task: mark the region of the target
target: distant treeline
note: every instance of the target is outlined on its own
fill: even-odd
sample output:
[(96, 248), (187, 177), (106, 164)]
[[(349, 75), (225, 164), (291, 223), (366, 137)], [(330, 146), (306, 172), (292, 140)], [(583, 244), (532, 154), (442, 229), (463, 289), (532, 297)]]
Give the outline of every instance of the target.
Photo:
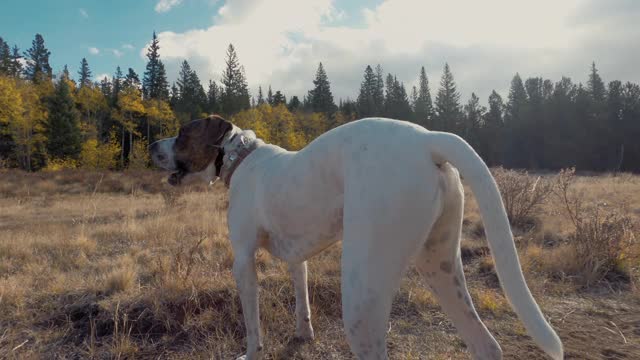
[(148, 166), (147, 143), (175, 133), (182, 123), (213, 113), (220, 113), (243, 127), (251, 128), (266, 141), (294, 150), (300, 148), (328, 129), (362, 117), (381, 116), (411, 121), (432, 130), (454, 132), (465, 138), (491, 166), (534, 169), (558, 169), (573, 166), (580, 170), (640, 172), (640, 87), (636, 84), (614, 80), (605, 85), (593, 63), (587, 73), (586, 86), (565, 77), (556, 82), (541, 78), (523, 79), (517, 74), (513, 77), (507, 100), (493, 90), (485, 107), (474, 93), (464, 104), (449, 66), (445, 64), (438, 89), (433, 98), (424, 66), (420, 70), (418, 84), (409, 89), (392, 74), (385, 75), (381, 66), (366, 66), (358, 95), (352, 99), (334, 100), (326, 71), (320, 63), (307, 95), (286, 97), (283, 91), (260, 87), (254, 97), (250, 93), (245, 73), (232, 44), (227, 49), (226, 67), (218, 82), (210, 81), (205, 87), (187, 61), (183, 62), (176, 82), (170, 86), (159, 52), (160, 44), (154, 32), (147, 54), (148, 61), (142, 79), (131, 67), (124, 73), (119, 66), (112, 77), (93, 80), (87, 59), (82, 58), (77, 76), (74, 80), (66, 67), (55, 77), (49, 62), (50, 53), (40, 33), (36, 35), (30, 48), (23, 53), (0, 37), (0, 167), (16, 167), (32, 171), (44, 168), (80, 167), (117, 169)]

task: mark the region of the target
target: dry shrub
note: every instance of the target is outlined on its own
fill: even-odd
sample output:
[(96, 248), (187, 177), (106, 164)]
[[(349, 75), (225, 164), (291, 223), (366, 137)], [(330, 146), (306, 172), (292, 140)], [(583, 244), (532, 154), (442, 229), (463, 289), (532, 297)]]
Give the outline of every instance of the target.
[[(521, 253), (520, 258), (523, 269), (526, 274), (534, 273), (554, 281), (554, 285), (564, 284), (573, 288), (574, 281), (580, 272), (579, 265), (575, 259), (575, 250), (573, 244), (562, 244), (553, 248), (546, 248), (538, 244), (529, 244), (524, 252)], [(532, 276), (532, 279), (528, 279), (529, 285), (532, 286), (531, 280), (537, 278)], [(555, 286), (554, 290), (560, 290), (562, 287)]]
[(45, 171), (57, 171), (71, 169), (76, 169), (78, 164), (76, 160), (72, 159), (50, 159), (47, 163), (46, 167), (42, 170)]
[(104, 292), (109, 295), (124, 291), (132, 288), (136, 285), (137, 277), (136, 269), (130, 266), (125, 266), (125, 267), (114, 269), (111, 273), (107, 274), (104, 280), (103, 287)]
[(506, 299), (502, 296), (498, 294), (494, 291), (487, 289), (480, 288), (471, 290), (471, 295), (478, 310), (485, 314), (497, 315), (502, 314), (509, 311), (510, 307)]
[(507, 170), (501, 167), (491, 170), (500, 190), (510, 223), (514, 226), (527, 227), (532, 223), (533, 217), (540, 206), (551, 193), (553, 189), (553, 182), (546, 178), (530, 176), (527, 171)]
[(570, 245), (573, 249), (572, 259), (574, 263), (567, 264), (569, 271), (577, 271), (576, 275), (583, 286), (588, 287), (603, 280), (617, 280), (621, 277), (626, 281), (635, 272), (640, 257), (640, 253), (634, 233), (634, 225), (632, 219), (627, 215), (622, 214), (617, 210), (600, 203), (589, 206), (585, 206), (582, 195), (575, 192), (572, 188), (575, 178), (575, 169), (564, 169), (558, 175), (554, 192), (564, 210), (564, 214), (570, 221), (573, 226), (573, 231), (570, 235)]
[(179, 204), (182, 193), (178, 191), (172, 189), (168, 189), (160, 192), (166, 207), (173, 207)]

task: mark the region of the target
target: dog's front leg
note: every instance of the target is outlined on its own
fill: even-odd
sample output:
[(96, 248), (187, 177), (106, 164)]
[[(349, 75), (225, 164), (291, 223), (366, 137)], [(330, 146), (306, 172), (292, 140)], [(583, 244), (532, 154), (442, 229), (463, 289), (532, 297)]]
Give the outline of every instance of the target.
[(262, 359), (263, 350), (260, 326), (258, 296), (257, 276), (255, 262), (255, 252), (249, 254), (235, 254), (235, 258), (233, 266), (233, 274), (239, 291), (245, 323), (247, 338), (247, 354), (237, 359), (239, 360), (257, 360)]
[(289, 264), (289, 270), (294, 284), (296, 303), (296, 337), (305, 340), (312, 340), (314, 337), (314, 332), (311, 323), (311, 315), (308, 295), (307, 274), (307, 264), (305, 260), (303, 263)]

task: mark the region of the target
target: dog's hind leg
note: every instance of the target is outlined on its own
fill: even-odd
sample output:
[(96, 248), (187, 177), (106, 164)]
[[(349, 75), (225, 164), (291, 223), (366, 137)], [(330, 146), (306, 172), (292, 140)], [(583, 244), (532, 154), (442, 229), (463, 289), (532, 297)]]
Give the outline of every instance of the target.
[[(392, 300), (411, 257), (420, 246), (433, 222), (425, 223), (424, 218), (425, 214), (435, 220), (438, 209), (432, 204), (438, 193), (428, 190), (422, 190), (415, 194), (408, 191), (391, 191), (382, 193), (376, 188), (377, 195), (369, 196), (360, 196), (352, 201), (345, 201), (341, 283), (343, 319), (344, 327), (351, 350), (358, 359), (387, 359), (386, 337)], [(401, 189), (414, 189), (424, 185), (411, 183), (399, 185)]]
[(294, 284), (296, 303), (296, 337), (305, 340), (312, 340), (314, 337), (314, 332), (311, 323), (311, 317), (309, 300), (308, 296), (307, 273), (307, 264), (305, 260), (303, 263), (289, 264), (289, 270)]
[(474, 359), (502, 359), (502, 353), (498, 344), (480, 319), (474, 307), (466, 285), (459, 248), (464, 204), (464, 196), (462, 187), (456, 174), (452, 168), (445, 169), (446, 185), (444, 190), (445, 204), (442, 214), (435, 223), (429, 235), (416, 260), (416, 265), (437, 298), (443, 310), (451, 320), (468, 347)]

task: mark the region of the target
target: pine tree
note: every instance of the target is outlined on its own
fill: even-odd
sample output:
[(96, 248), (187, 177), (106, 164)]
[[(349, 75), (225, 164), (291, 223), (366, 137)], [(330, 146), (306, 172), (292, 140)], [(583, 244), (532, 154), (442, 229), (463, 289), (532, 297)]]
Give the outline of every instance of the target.
[(123, 82), (124, 87), (129, 87), (134, 86), (132, 87), (140, 88), (141, 83), (138, 74), (131, 68), (129, 68), (128, 71), (127, 75), (125, 76), (124, 83)]
[(104, 78), (100, 80), (100, 89), (103, 95), (106, 99), (110, 99), (112, 96), (112, 84), (108, 77), (106, 75)]
[(27, 61), (24, 71), (26, 78), (36, 83), (40, 82), (44, 80), (48, 80), (52, 78), (52, 69), (49, 63), (50, 52), (46, 47), (42, 35), (36, 33), (35, 38), (32, 42), (32, 47), (25, 52), (25, 57)]
[(383, 70), (379, 63), (376, 67), (376, 78), (374, 90), (372, 95), (373, 99), (373, 103), (376, 105), (372, 114), (372, 116), (380, 116), (383, 114), (384, 108), (385, 99), (384, 94), (384, 87)]
[(464, 107), (464, 120), (465, 122), (461, 134), (474, 149), (479, 149), (480, 145), (480, 140), (479, 135), (483, 120), (487, 111), (485, 107), (480, 105), (480, 100), (473, 92), (468, 102)]
[(116, 71), (113, 78), (112, 94), (112, 98), (111, 100), (113, 105), (117, 104), (118, 97), (123, 87), (123, 74), (121, 70), (120, 66), (117, 66)]
[(198, 118), (205, 111), (207, 102), (208, 102), (207, 94), (204, 89), (200, 80), (195, 70), (193, 70), (190, 75), (190, 79), (189, 79), (191, 86), (194, 91), (194, 102), (196, 107), (199, 111), (198, 115), (194, 113)]
[(343, 101), (341, 98), (338, 111), (331, 124), (331, 128), (336, 127), (351, 120), (352, 119), (356, 118), (357, 114), (357, 101), (352, 101), (349, 97)]
[(330, 82), (321, 62), (320, 61), (316, 74), (314, 81), (313, 79), (314, 88), (308, 92), (308, 96), (311, 108), (313, 112), (320, 112), (329, 115), (335, 111), (336, 107), (330, 87)]
[(375, 102), (374, 96), (377, 89), (377, 79), (375, 75), (371, 66), (367, 65), (364, 74), (364, 78), (361, 84), (360, 91), (357, 99), (357, 103), (358, 115), (361, 117), (368, 117), (375, 116), (378, 105)]
[(159, 48), (160, 50), (159, 41), (154, 30), (152, 41), (146, 55), (148, 59), (143, 79), (143, 86), (144, 92), (143, 97), (151, 99), (157, 99), (168, 100), (169, 94), (168, 83), (166, 75), (166, 71), (164, 65), (160, 59)]
[(195, 119), (199, 117), (206, 111), (208, 99), (203, 87), (195, 70), (192, 70), (188, 62), (184, 60), (181, 66), (177, 82), (177, 97), (175, 100), (174, 109), (180, 113), (185, 114), (186, 118), (182, 117), (182, 121)]
[(209, 79), (209, 83), (207, 95), (207, 112), (211, 114), (220, 113), (220, 106), (219, 102), (220, 100), (220, 92), (219, 88), (214, 81), (210, 80)]
[(81, 88), (86, 86), (90, 86), (92, 84), (91, 79), (91, 72), (87, 61), (84, 57), (81, 62), (81, 64), (79, 72), (78, 71), (79, 77), (79, 87)]
[(545, 131), (553, 131), (546, 120), (547, 118), (544, 113), (544, 90), (543, 88), (544, 82), (541, 77), (527, 78), (524, 84), (527, 95), (527, 104), (521, 132), (523, 135), (521, 139), (525, 147), (530, 150), (527, 152), (526, 161), (527, 168), (534, 169), (539, 168), (542, 161), (543, 153), (539, 148), (539, 144), (544, 143)]
[(599, 104), (603, 104), (606, 98), (606, 91), (604, 83), (600, 76), (596, 67), (595, 62), (592, 62), (591, 70), (587, 84), (587, 90), (593, 101)]
[(394, 105), (396, 102), (395, 96), (397, 92), (394, 90), (395, 84), (394, 76), (390, 73), (388, 73), (385, 83), (386, 85), (386, 89), (384, 105), (384, 116), (394, 118)]
[(11, 67), (11, 52), (9, 46), (9, 44), (4, 41), (2, 37), (0, 37), (0, 75), (4, 74), (9, 75)]
[(69, 70), (68, 71), (68, 67), (65, 63), (62, 73), (62, 78), (69, 81), (72, 81)]
[(224, 92), (222, 98), (222, 110), (226, 115), (231, 115), (250, 107), (250, 97), (247, 83), (243, 67), (241, 66), (236, 52), (234, 46), (230, 44), (227, 51), (226, 68), (223, 74), (222, 83), (224, 86)]
[(629, 82), (626, 82), (622, 88), (621, 95), (621, 104), (619, 114), (618, 123), (615, 127), (619, 136), (618, 142), (619, 152), (617, 158), (616, 171), (631, 171), (638, 172), (640, 169), (640, 146), (638, 139), (640, 136), (640, 85)]
[(527, 102), (527, 94), (520, 75), (517, 72), (511, 82), (511, 86), (509, 91), (508, 100), (506, 107), (505, 119), (505, 123), (510, 124), (522, 123)]
[(415, 108), (418, 98), (418, 93), (416, 85), (412, 86), (412, 90), (410, 98), (410, 101), (411, 107), (414, 112), (414, 119), (415, 117)]
[(48, 153), (52, 158), (61, 159), (71, 158), (72, 159), (77, 159), (80, 153), (81, 147), (81, 135), (79, 125), (79, 115), (75, 107), (74, 101), (71, 95), (71, 90), (66, 80), (63, 75), (56, 84), (54, 93), (49, 102), (49, 111), (47, 131), (47, 147)]
[(270, 84), (267, 92), (267, 96), (266, 100), (268, 104), (273, 106), (274, 105), (273, 100), (273, 94), (272, 89)]
[(525, 133), (526, 117), (528, 97), (522, 79), (517, 72), (513, 79), (512, 79), (504, 118), (506, 135), (508, 142), (505, 146), (505, 165), (509, 167), (517, 167), (522, 168), (526, 166), (528, 154), (525, 149), (524, 137), (529, 135)]
[(265, 101), (263, 95), (261, 86), (260, 85), (258, 91), (258, 95), (257, 102), (258, 106), (264, 104)]
[(290, 99), (288, 106), (289, 111), (293, 111), (298, 110), (301, 106), (302, 105), (298, 97), (296, 96), (292, 96)]
[(481, 152), (484, 156), (484, 160), (491, 166), (502, 164), (503, 141), (504, 137), (503, 132), (503, 120), (504, 104), (501, 96), (494, 90), (493, 90), (488, 99), (489, 109), (484, 116), (483, 126), (481, 132)]
[(273, 96), (273, 106), (276, 106), (280, 104), (285, 104), (286, 106), (286, 97), (283, 95), (279, 89)]
[(179, 95), (183, 99), (191, 89), (190, 86), (190, 82), (191, 74), (192, 70), (187, 60), (183, 60), (178, 76), (177, 82), (176, 83)]
[(588, 78), (586, 91), (589, 97), (588, 113), (585, 122), (584, 126), (589, 129), (589, 135), (585, 140), (585, 145), (589, 145), (595, 150), (592, 152), (593, 158), (588, 162), (594, 167), (599, 170), (611, 170), (615, 168), (617, 160), (615, 154), (620, 152), (619, 148), (620, 144), (614, 144), (611, 140), (614, 135), (615, 131), (610, 124), (606, 122), (607, 115), (606, 106), (606, 91), (604, 83), (599, 74), (594, 61), (591, 66), (591, 70)]
[(412, 112), (411, 108), (404, 84), (398, 81), (397, 78), (390, 74), (387, 77), (387, 82), (385, 106), (385, 116), (391, 118), (403, 120), (409, 120), (412, 116)]
[(433, 106), (429, 88), (428, 78), (424, 67), (422, 67), (420, 73), (419, 80), (419, 84), (417, 98), (414, 105), (415, 118), (415, 122), (418, 124), (428, 128), (431, 127), (431, 123), (433, 115)]
[(174, 82), (171, 87), (169, 103), (170, 103), (172, 109), (176, 110), (177, 108), (180, 96), (178, 88), (175, 82)]
[(20, 54), (19, 48), (15, 44), (12, 50), (11, 61), (11, 66), (9, 70), (9, 74), (14, 77), (20, 77), (23, 71), (22, 66), (23, 68), (21, 61), (22, 57)]
[(435, 102), (435, 120), (432, 126), (434, 130), (438, 130), (450, 132), (458, 132), (459, 130), (461, 117), (460, 95), (456, 87), (455, 81), (448, 64), (445, 64), (444, 71), (440, 83), (440, 87), (437, 94)]

